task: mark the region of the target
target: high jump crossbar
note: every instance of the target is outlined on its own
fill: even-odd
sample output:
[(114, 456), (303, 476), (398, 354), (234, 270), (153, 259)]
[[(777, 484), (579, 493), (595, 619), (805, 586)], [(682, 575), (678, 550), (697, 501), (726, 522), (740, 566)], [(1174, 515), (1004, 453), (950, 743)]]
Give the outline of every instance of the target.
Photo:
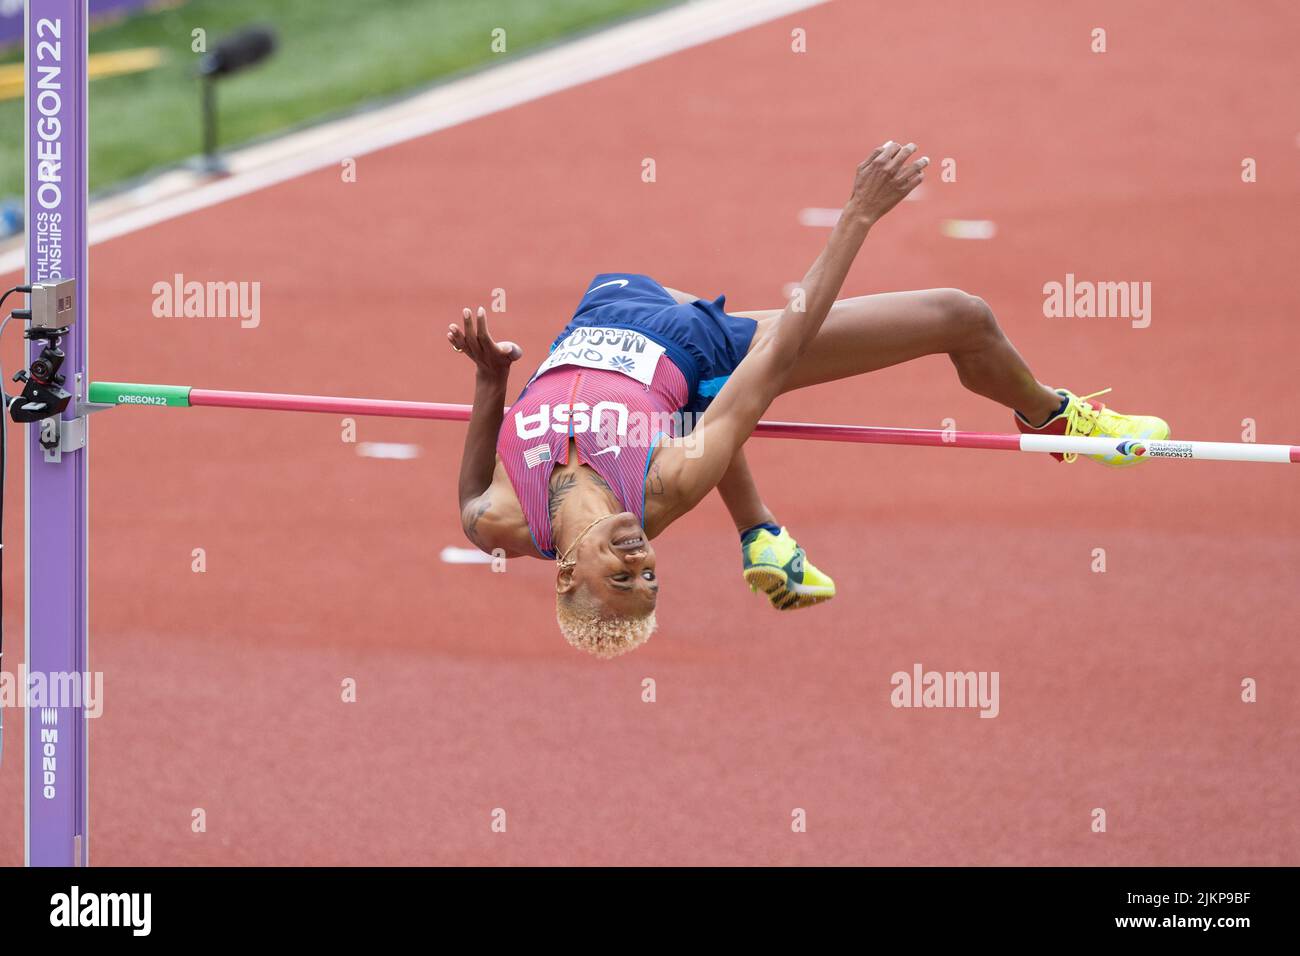
[[(753, 434), (761, 437), (893, 445), (992, 449), (1030, 452), (1121, 455), (1131, 458), (1160, 458), (1290, 463), (1300, 463), (1300, 446), (1256, 443), (1160, 440), (1122, 441), (1114, 439), (1028, 434), (1009, 434), (850, 425), (760, 421)], [(87, 396), (91, 410), (120, 406), (151, 407), (211, 407), (305, 412), (450, 421), (469, 421), (472, 407), (458, 404), (207, 389), (186, 386), (96, 382), (89, 385)]]

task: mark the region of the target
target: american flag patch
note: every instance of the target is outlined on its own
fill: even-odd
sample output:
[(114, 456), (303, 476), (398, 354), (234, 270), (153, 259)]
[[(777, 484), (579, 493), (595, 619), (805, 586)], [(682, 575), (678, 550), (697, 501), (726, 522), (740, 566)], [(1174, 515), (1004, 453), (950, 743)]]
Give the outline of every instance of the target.
[(544, 444), (523, 450), (523, 457), (527, 467), (532, 468), (546, 461), (550, 461), (552, 457), (550, 446)]

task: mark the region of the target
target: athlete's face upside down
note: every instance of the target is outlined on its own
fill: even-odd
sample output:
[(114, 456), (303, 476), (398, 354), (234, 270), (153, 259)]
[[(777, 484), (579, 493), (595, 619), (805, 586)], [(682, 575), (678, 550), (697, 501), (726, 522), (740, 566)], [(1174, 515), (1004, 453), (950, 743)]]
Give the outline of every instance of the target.
[(646, 641), (655, 627), (655, 609), (659, 585), (655, 571), (656, 557), (645, 531), (631, 512), (624, 512), (592, 527), (581, 539), (567, 561), (561, 564), (556, 579), (557, 617), (562, 631), (571, 644), (603, 658), (613, 657), (633, 649)]

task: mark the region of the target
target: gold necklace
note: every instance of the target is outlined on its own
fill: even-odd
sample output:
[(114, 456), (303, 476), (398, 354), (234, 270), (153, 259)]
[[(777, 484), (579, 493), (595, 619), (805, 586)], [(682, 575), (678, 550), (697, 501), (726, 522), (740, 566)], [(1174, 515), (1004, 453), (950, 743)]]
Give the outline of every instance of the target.
[(587, 532), (601, 522), (609, 518), (617, 516), (618, 513), (610, 513), (595, 520), (588, 525), (557, 560), (558, 567), (561, 571), (570, 570), (576, 566), (576, 559), (569, 560), (569, 554), (575, 549)]

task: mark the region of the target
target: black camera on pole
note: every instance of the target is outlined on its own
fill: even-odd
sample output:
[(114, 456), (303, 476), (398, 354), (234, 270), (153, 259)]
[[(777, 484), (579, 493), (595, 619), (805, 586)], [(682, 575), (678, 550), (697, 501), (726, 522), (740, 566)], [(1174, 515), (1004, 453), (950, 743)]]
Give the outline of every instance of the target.
[(33, 422), (60, 415), (67, 407), (73, 396), (63, 386), (65, 379), (59, 372), (67, 355), (58, 347), (62, 335), (68, 328), (53, 330), (28, 330), (24, 336), (30, 340), (44, 340), (45, 344), (38, 358), (33, 361), (29, 369), (17, 371), (12, 380), (25, 383), (21, 394), (8, 398), (8, 404), (11, 417), (15, 422)]
[(12, 316), (30, 323), (23, 336), (26, 340), (43, 343), (41, 351), (28, 368), (16, 372), (12, 380), (23, 383), (23, 391), (17, 396), (5, 395), (5, 404), (13, 421), (22, 423), (39, 421), (60, 415), (72, 401), (72, 395), (64, 388), (65, 378), (60, 372), (67, 355), (59, 347), (63, 336), (69, 331), (75, 317), (75, 280), (36, 283), (26, 290), (30, 297), (29, 309), (13, 310)]

